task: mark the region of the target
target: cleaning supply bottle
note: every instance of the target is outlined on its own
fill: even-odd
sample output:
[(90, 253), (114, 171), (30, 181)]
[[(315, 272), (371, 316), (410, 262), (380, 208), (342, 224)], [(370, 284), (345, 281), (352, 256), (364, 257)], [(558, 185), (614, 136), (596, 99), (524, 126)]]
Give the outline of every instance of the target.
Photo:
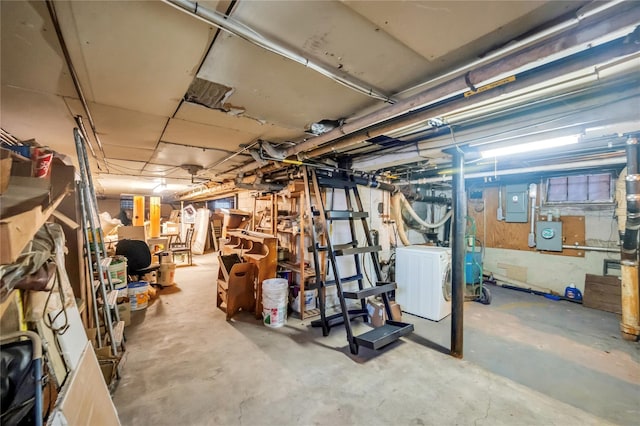
[(575, 300), (577, 301), (582, 300), (582, 295), (580, 290), (576, 288), (574, 284), (573, 283), (571, 284), (565, 288), (565, 297), (569, 299)]

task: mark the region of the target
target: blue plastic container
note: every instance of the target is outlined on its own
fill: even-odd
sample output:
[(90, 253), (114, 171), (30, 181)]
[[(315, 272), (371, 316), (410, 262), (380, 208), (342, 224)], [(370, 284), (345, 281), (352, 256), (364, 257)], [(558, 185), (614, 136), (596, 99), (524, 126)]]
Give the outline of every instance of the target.
[(465, 254), (465, 284), (476, 284), (480, 283), (481, 277), (482, 255), (480, 252), (471, 253), (470, 251)]
[(565, 292), (565, 296), (566, 298), (579, 301), (580, 300), (582, 300), (582, 295), (580, 290), (578, 289), (573, 285), (570, 285), (566, 287)]

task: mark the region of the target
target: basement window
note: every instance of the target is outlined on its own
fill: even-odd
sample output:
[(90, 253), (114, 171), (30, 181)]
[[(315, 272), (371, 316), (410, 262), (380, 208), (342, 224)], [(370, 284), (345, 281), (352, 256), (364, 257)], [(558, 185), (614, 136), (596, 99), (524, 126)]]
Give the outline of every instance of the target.
[(588, 174), (553, 177), (547, 179), (546, 188), (546, 199), (547, 203), (565, 204), (574, 203), (613, 203), (613, 181), (611, 173), (600, 173), (598, 174)]
[(133, 210), (133, 196), (131, 195), (121, 195), (120, 202), (120, 206), (121, 210)]
[(235, 209), (236, 203), (236, 196), (230, 196), (232, 197), (227, 197), (215, 200), (209, 201), (207, 206), (209, 209), (214, 211), (218, 209)]

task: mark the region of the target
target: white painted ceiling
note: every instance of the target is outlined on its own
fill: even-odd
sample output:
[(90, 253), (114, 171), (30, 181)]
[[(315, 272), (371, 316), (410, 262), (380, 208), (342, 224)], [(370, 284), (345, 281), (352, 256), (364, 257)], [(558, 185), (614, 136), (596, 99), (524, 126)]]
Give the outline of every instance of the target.
[[(390, 105), (352, 90), (312, 70), (189, 15), (162, 1), (53, 1), (62, 32), (103, 149), (99, 149), (93, 132), (89, 129), (89, 139), (98, 153), (91, 166), (99, 194), (148, 193), (163, 177), (175, 190), (187, 188), (205, 178), (219, 181), (235, 177), (238, 167), (255, 162), (244, 148), (264, 139), (286, 149), (312, 138), (305, 132), (314, 121), (344, 119), (347, 123), (373, 111), (384, 111)], [(256, 1), (199, 1), (199, 7), (223, 13), (273, 42), (398, 100), (425, 89), (419, 85), (555, 23), (571, 18), (587, 1)], [(1, 1), (1, 127), (21, 140), (33, 139), (66, 155), (75, 156), (72, 134), (76, 114), (89, 126), (88, 119), (75, 89), (45, 1)], [(185, 101), (185, 95), (195, 77), (234, 89), (226, 100), (228, 112)], [(184, 164), (202, 168), (193, 179)], [(419, 156), (405, 159), (408, 164), (427, 157)]]

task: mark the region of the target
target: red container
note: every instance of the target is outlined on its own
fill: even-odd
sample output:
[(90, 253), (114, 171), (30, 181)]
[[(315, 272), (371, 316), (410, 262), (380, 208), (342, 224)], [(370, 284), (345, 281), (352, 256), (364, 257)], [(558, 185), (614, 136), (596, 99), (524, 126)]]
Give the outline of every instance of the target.
[(51, 170), (51, 165), (53, 158), (53, 152), (45, 148), (36, 147), (33, 151), (32, 156), (33, 160), (35, 163), (34, 173), (34, 177), (39, 178), (49, 178)]

